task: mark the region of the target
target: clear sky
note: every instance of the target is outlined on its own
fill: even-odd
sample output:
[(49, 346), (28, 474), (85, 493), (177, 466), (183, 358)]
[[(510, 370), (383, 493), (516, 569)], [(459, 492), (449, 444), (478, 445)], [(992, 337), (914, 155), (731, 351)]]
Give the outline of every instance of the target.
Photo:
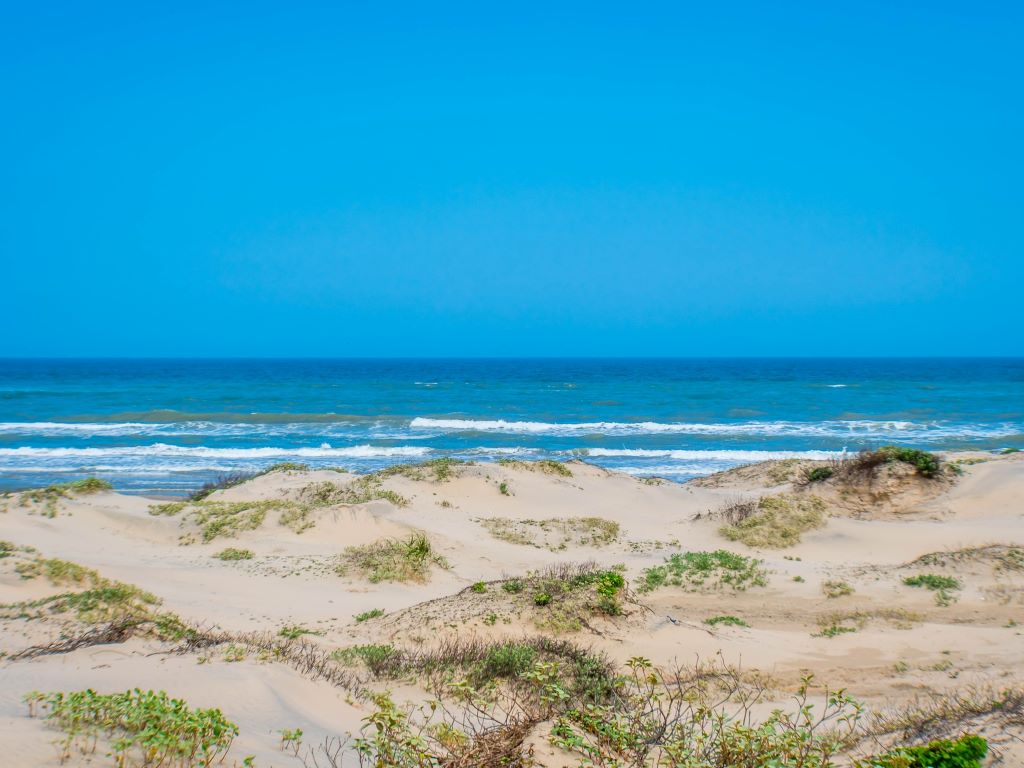
[(5, 3), (0, 14), (0, 255), (3, 281), (0, 355), (224, 356), (467, 355), (1024, 355), (1024, 56), (1024, 5), (1010, 2), (604, 3), (525, 3)]

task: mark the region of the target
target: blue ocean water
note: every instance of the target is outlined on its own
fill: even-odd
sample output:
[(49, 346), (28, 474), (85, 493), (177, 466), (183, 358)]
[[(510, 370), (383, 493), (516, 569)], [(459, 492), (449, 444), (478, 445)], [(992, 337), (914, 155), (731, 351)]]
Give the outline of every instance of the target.
[(0, 360), (0, 488), (16, 489), (97, 474), (128, 492), (181, 494), (220, 474), (258, 469), (285, 460), (368, 471), (388, 464), (449, 456), (483, 461), (500, 457), (581, 459), (633, 474), (683, 480), (756, 460), (788, 456), (824, 456), (892, 442), (932, 449), (970, 448), (988, 450), (1024, 446), (1024, 359), (835, 359), (503, 360)]

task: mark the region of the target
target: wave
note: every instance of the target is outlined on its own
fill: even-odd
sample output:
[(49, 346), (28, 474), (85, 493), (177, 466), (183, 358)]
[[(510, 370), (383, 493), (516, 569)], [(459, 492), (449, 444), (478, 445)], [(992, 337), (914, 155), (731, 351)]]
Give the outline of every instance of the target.
[(594, 448), (577, 452), (588, 457), (607, 458), (623, 457), (640, 458), (668, 458), (681, 461), (708, 461), (753, 462), (794, 458), (813, 460), (824, 460), (840, 456), (845, 452), (839, 451), (775, 451), (753, 450), (685, 450), (633, 449), (605, 449)]
[(0, 437), (49, 438), (131, 437), (150, 438), (197, 437), (232, 437), (270, 440), (275, 438), (424, 440), (455, 432), (481, 432), (536, 435), (586, 436), (671, 435), (778, 437), (801, 437), (938, 441), (948, 439), (1010, 437), (1024, 432), (1022, 425), (1010, 423), (982, 424), (958, 424), (946, 422), (919, 423), (899, 420), (829, 420), (817, 422), (755, 421), (722, 423), (602, 422), (576, 423), (415, 417), (409, 421), (392, 417), (351, 421), (229, 422), (203, 420), (160, 422), (0, 422)]
[(251, 459), (295, 457), (300, 458), (372, 458), (417, 457), (428, 455), (432, 449), (420, 447), (394, 447), (363, 445), (334, 448), (328, 444), (313, 448), (290, 448), (278, 447), (238, 448), (188, 447), (159, 443), (145, 446), (89, 448), (36, 448), (30, 447), (0, 448), (0, 458), (86, 458), (93, 459), (131, 457), (196, 457), (247, 460)]
[(944, 423), (921, 424), (905, 421), (839, 420), (816, 422), (794, 422), (786, 421), (723, 423), (596, 422), (573, 423), (460, 419), (441, 419), (417, 417), (410, 422), (411, 429), (436, 429), (454, 431), (496, 432), (526, 434), (603, 435), (681, 434), (704, 435), (796, 436), (833, 437), (869, 437), (935, 440), (953, 437), (996, 437), (1020, 434), (1020, 425), (1004, 424), (959, 425)]

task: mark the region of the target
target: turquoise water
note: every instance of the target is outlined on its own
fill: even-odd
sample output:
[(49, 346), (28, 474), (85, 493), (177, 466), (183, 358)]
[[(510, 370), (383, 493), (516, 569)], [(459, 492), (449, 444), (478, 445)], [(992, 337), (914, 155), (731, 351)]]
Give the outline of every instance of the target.
[(98, 474), (127, 492), (175, 494), (185, 492), (222, 473), (254, 470), (285, 460), (368, 471), (388, 464), (451, 456), (482, 461), (499, 457), (582, 459), (633, 474), (682, 480), (759, 459), (789, 456), (822, 457), (890, 442), (932, 449), (973, 448), (989, 450), (1024, 446), (1024, 359), (804, 360), (685, 360), (0, 360), (0, 488), (13, 489)]

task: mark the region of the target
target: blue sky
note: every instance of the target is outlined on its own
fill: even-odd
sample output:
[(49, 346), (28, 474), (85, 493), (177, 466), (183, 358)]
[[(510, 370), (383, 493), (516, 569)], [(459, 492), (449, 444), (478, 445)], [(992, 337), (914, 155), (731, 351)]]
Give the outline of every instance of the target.
[(170, 4), (143, 10), (138, 3), (6, 4), (0, 18), (0, 66), (5, 118), (0, 124), (0, 248), (6, 333), (0, 335), (0, 355), (222, 356), (467, 355), (1024, 355), (1020, 318), (1024, 280), (1021, 5), (1008, 3), (514, 3)]

